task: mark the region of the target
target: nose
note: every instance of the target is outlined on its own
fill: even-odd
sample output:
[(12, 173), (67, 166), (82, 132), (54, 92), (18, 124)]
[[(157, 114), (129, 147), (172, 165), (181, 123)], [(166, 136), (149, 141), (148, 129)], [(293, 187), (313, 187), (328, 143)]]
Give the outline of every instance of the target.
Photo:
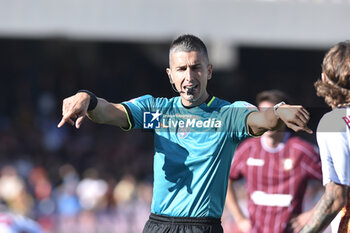
[(186, 81), (190, 81), (194, 79), (194, 74), (193, 70), (189, 67), (188, 67), (185, 73), (185, 79)]

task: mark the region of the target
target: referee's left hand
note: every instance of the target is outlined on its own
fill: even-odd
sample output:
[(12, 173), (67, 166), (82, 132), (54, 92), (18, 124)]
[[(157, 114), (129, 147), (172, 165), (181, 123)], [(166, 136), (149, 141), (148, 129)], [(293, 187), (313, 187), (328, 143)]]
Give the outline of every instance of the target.
[(310, 119), (310, 114), (303, 106), (299, 105), (292, 105), (284, 104), (286, 105), (281, 105), (276, 111), (281, 120), (285, 123), (288, 128), (290, 128), (296, 132), (304, 131), (310, 134), (314, 133), (313, 132), (312, 130), (308, 128), (307, 124)]

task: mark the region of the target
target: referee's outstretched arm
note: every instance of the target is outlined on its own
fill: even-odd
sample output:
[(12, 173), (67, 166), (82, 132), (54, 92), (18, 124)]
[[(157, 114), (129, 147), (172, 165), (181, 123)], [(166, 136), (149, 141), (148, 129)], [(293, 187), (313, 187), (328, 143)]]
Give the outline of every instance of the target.
[(253, 112), (248, 116), (247, 120), (247, 124), (249, 128), (251, 134), (258, 136), (269, 130), (276, 130), (280, 128), (283, 123), (288, 127), (297, 132), (304, 131), (311, 134), (312, 130), (308, 128), (307, 124), (310, 118), (310, 114), (303, 106), (297, 105), (292, 105), (284, 104), (274, 109), (272, 108), (265, 111), (257, 112)]
[(78, 128), (81, 126), (83, 120), (86, 116), (93, 121), (97, 123), (108, 124), (120, 127), (126, 129), (130, 127), (126, 113), (125, 108), (121, 104), (117, 104), (111, 103), (101, 98), (97, 98), (95, 95), (90, 92), (85, 91), (81, 91), (70, 97), (64, 99), (62, 107), (62, 118), (57, 127), (62, 127), (66, 122)]

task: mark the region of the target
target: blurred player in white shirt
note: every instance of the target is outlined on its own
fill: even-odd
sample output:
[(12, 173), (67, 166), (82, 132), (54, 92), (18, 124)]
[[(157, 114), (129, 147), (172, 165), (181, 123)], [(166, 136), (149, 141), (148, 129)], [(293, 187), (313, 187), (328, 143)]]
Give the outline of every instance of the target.
[(350, 208), (349, 197), (350, 175), (350, 144), (349, 146), (350, 134), (349, 130), (350, 126), (350, 41), (345, 41), (339, 43), (330, 49), (324, 58), (322, 66), (322, 78), (315, 83), (317, 91), (317, 95), (325, 98), (325, 102), (333, 109), (324, 115), (320, 121), (317, 130), (317, 140), (320, 150), (322, 164), (323, 180), (325, 187), (325, 193), (315, 207), (312, 215), (302, 232), (321, 232), (335, 217), (340, 212), (341, 221), (332, 225), (332, 231), (337, 232), (346, 233), (350, 232)]

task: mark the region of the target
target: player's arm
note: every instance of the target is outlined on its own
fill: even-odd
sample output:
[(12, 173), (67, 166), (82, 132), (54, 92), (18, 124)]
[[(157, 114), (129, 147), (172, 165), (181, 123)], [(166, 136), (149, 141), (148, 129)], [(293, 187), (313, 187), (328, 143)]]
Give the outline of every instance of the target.
[(313, 209), (308, 210), (296, 216), (291, 218), (289, 222), (289, 225), (293, 232), (300, 232), (301, 229), (305, 226), (307, 222), (310, 218), (313, 212)]
[[(101, 98), (99, 98), (85, 92), (78, 92), (78, 93), (68, 98), (64, 99), (62, 107), (62, 118), (58, 126), (59, 127), (63, 126), (65, 123), (69, 123), (77, 128), (79, 128), (82, 123), (83, 119), (87, 116), (93, 121), (97, 123), (114, 125), (120, 127), (124, 128), (128, 128), (129, 124), (125, 108), (121, 104), (117, 104), (111, 103)], [(87, 110), (92, 103), (94, 105), (92, 110)]]
[(326, 186), (324, 194), (316, 205), (313, 209), (313, 212), (307, 223), (301, 232), (304, 233), (320, 232), (326, 228), (339, 212), (347, 203), (347, 198), (348, 186), (337, 184), (333, 182), (329, 182)]
[(240, 231), (244, 232), (248, 232), (251, 228), (250, 220), (245, 217), (239, 205), (233, 185), (233, 182), (230, 178), (229, 180), (227, 193), (226, 200), (226, 204), (230, 213), (231, 213)]
[(265, 132), (269, 130), (276, 130), (280, 128), (283, 123), (288, 127), (292, 129), (297, 132), (301, 131), (305, 131), (309, 133), (313, 132), (306, 126), (310, 118), (308, 111), (301, 106), (284, 104), (280, 106), (276, 109), (271, 108), (265, 111), (253, 112), (249, 114), (247, 120), (247, 124), (252, 135), (261, 135)]

